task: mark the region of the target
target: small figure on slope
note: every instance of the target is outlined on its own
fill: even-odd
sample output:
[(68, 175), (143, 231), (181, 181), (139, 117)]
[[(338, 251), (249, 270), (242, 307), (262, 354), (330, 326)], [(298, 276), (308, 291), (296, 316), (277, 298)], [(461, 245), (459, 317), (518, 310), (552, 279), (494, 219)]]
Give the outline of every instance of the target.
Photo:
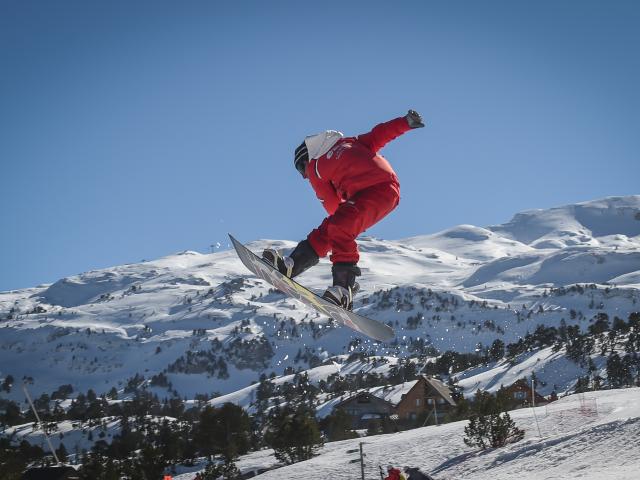
[(354, 137), (344, 137), (341, 132), (331, 130), (306, 137), (303, 143), (295, 150), (294, 167), (311, 185), (328, 214), (321, 224), (299, 243), (289, 256), (283, 256), (278, 250), (266, 249), (262, 257), (291, 279), (319, 262), (319, 258), (331, 254), (333, 284), (323, 293), (323, 298), (351, 311), (353, 304), (353, 297), (359, 287), (355, 280), (361, 273), (358, 263), (359, 253), (356, 241), (357, 236), (381, 220), (398, 205), (400, 197), (399, 181), (389, 162), (377, 152), (387, 143), (411, 129), (424, 127), (422, 116), (411, 109), (406, 115), (375, 126), (370, 132)]
[(383, 479), (386, 480), (405, 480), (405, 477), (401, 470), (392, 466), (393, 465), (388, 465), (387, 468), (387, 476)]

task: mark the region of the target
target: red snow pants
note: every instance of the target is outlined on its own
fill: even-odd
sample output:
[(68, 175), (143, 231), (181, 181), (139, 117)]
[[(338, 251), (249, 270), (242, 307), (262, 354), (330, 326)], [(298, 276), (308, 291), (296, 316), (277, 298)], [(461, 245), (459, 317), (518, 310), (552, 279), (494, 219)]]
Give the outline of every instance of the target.
[(378, 222), (399, 205), (400, 196), (399, 185), (393, 181), (374, 185), (358, 192), (345, 202), (341, 203), (335, 213), (325, 218), (321, 225), (309, 234), (308, 240), (319, 257), (324, 257), (331, 251), (331, 263), (357, 263), (359, 259), (359, 253), (356, 238), (367, 229)]

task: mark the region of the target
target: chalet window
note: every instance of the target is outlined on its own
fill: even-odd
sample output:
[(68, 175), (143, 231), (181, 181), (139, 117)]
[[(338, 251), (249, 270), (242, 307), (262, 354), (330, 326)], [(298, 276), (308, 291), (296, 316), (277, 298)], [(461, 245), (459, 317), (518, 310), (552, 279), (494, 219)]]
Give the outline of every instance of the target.
[(422, 399), (418, 398), (416, 400), (416, 406), (420, 406), (421, 404), (421, 400)]
[(410, 420), (415, 420), (417, 418), (417, 414), (415, 412), (411, 412), (409, 416), (410, 418)]
[(438, 398), (437, 403), (441, 405), (445, 404), (446, 402), (447, 401), (443, 398)]
[(429, 405), (433, 405), (434, 403), (434, 399), (432, 398), (428, 398), (427, 400), (427, 404)]
[(526, 392), (522, 391), (517, 391), (513, 393), (513, 398), (516, 399), (521, 400), (526, 398)]

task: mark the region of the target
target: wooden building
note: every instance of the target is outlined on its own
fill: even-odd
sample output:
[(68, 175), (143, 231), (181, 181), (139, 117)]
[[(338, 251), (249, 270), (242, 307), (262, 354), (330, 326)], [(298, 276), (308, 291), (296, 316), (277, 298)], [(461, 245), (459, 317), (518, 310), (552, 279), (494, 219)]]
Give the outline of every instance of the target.
[(371, 423), (377, 423), (389, 417), (394, 414), (394, 405), (390, 402), (373, 394), (368, 391), (361, 391), (349, 397), (337, 404), (334, 408), (338, 408), (344, 410), (351, 418), (353, 429), (359, 429), (368, 428)]
[(451, 395), (449, 387), (439, 380), (432, 377), (422, 376), (415, 383), (415, 384), (401, 399), (396, 406), (396, 413), (401, 420), (415, 420), (423, 414), (428, 413), (432, 414), (437, 423), (441, 423), (444, 417), (452, 407), (457, 406)]
[[(532, 396), (534, 393), (531, 384), (525, 379), (519, 379), (511, 385), (507, 387), (502, 387), (502, 391), (506, 394), (516, 407), (530, 407), (532, 404)], [(543, 396), (536, 392), (535, 393), (534, 399), (535, 401), (535, 406), (544, 405), (551, 402)]]
[(439, 380), (425, 376), (421, 376), (416, 380), (393, 386), (376, 387), (360, 391), (336, 404), (333, 409), (343, 409), (352, 419), (352, 426), (356, 429), (368, 428), (373, 424), (382, 422), (389, 419), (398, 420), (405, 424), (415, 421), (419, 418), (430, 414), (440, 423), (444, 416), (455, 403), (450, 394), (449, 388)]

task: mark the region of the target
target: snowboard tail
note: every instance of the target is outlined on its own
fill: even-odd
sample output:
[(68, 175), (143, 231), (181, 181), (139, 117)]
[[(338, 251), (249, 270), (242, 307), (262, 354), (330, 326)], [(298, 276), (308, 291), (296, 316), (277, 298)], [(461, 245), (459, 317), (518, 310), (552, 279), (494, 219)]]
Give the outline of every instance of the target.
[(280, 272), (271, 265), (253, 253), (231, 235), (229, 236), (238, 256), (244, 265), (253, 273), (287, 295), (298, 300), (308, 306), (313, 308), (320, 313), (331, 318), (336, 321), (376, 340), (383, 341), (391, 341), (395, 336), (393, 329), (387, 325), (344, 309), (324, 299)]

